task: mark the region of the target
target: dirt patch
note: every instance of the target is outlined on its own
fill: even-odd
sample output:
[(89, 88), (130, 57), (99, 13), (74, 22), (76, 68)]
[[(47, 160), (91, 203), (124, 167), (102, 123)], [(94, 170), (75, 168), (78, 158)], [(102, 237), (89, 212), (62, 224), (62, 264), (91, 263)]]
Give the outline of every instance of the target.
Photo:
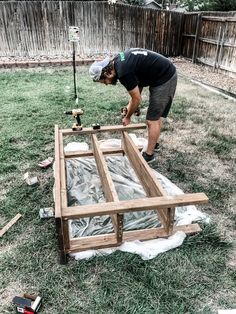
[(186, 76), (192, 79), (198, 80), (204, 83), (212, 85), (225, 90), (234, 94), (236, 94), (236, 78), (233, 78), (228, 75), (220, 73), (214, 72), (212, 67), (197, 64), (193, 64), (192, 62), (187, 60), (183, 58), (173, 58), (172, 60), (176, 67), (178, 72), (181, 74)]
[(227, 264), (229, 267), (235, 268), (236, 266), (236, 244), (235, 244), (231, 252), (229, 258), (230, 256), (230, 258)]
[(25, 292), (26, 291), (21, 282), (16, 281), (18, 282), (11, 282), (7, 287), (0, 290), (0, 296), (1, 302), (0, 309), (6, 306), (8, 306), (12, 304), (12, 300), (14, 296), (19, 295), (23, 295)]

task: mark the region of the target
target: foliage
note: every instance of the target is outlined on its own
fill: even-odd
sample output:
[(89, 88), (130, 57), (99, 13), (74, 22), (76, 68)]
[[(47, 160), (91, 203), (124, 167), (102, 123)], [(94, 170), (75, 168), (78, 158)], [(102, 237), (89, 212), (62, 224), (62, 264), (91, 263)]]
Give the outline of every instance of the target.
[(145, 4), (145, 1), (143, 0), (124, 0), (124, 3), (131, 4), (129, 5), (134, 5), (141, 6)]
[(184, 7), (189, 11), (197, 11), (195, 10), (202, 11), (225, 11), (236, 10), (236, 1), (234, 0), (180, 0), (176, 3), (178, 4), (182, 7)]

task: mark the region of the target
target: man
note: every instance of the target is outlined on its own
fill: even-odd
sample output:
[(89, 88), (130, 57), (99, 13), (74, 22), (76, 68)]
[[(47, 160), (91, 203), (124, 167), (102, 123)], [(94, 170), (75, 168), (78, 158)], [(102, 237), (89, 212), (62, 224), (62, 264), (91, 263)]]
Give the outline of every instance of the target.
[(147, 112), (146, 119), (148, 127), (148, 145), (146, 150), (143, 154), (144, 159), (148, 162), (154, 161), (154, 152), (157, 147), (161, 129), (161, 117), (166, 118), (169, 112), (175, 92), (177, 83), (177, 78), (176, 69), (170, 60), (159, 54), (149, 50), (138, 48), (132, 48), (119, 53), (114, 59), (110, 60), (107, 58), (101, 61), (96, 61), (90, 66), (89, 73), (93, 81), (102, 83), (116, 85), (118, 79), (125, 88), (126, 88), (131, 98), (127, 106), (127, 112), (122, 121), (124, 126), (128, 125), (131, 121), (131, 117), (137, 110), (141, 101), (141, 95), (143, 87), (149, 86), (149, 106)]

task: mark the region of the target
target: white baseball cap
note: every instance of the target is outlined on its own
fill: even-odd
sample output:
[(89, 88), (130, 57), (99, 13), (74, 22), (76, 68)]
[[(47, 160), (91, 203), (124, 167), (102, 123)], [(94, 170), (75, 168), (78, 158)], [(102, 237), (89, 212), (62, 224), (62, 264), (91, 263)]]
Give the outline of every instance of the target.
[(100, 61), (96, 61), (90, 66), (89, 71), (90, 76), (93, 80), (94, 81), (99, 81), (101, 76), (102, 70), (108, 65), (110, 61), (109, 57), (106, 57), (104, 60)]

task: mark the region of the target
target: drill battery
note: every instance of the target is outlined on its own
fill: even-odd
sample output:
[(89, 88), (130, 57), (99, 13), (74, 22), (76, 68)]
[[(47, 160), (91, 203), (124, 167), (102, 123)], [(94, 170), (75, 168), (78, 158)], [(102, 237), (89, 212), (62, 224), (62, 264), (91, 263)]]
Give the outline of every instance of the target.
[(16, 305), (16, 309), (17, 313), (31, 314), (35, 314), (38, 313), (40, 306), (41, 308), (42, 303), (42, 299), (40, 296), (36, 296), (25, 294), (24, 293), (24, 297), (14, 296), (12, 303)]

